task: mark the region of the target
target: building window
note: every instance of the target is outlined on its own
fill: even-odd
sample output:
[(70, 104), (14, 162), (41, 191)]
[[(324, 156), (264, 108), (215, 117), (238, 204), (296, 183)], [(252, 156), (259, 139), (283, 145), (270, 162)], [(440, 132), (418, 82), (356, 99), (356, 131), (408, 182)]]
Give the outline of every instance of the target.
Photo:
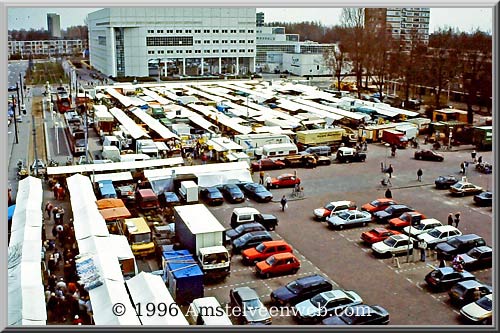
[(191, 54), (192, 52), (192, 50), (186, 50), (186, 53)]
[(195, 44), (201, 44), (201, 40), (195, 40)]
[(182, 33), (182, 30), (176, 30), (176, 33)]
[(219, 30), (217, 29), (211, 31), (214, 33), (219, 33)]
[(193, 31), (191, 30), (185, 30), (185, 33), (191, 33)]
[(222, 53), (226, 53), (229, 51), (226, 49), (224, 49), (223, 48)]
[(166, 30), (166, 33), (173, 33), (173, 30)]
[(154, 33), (154, 30), (147, 30), (147, 32), (151, 34)]
[(210, 40), (204, 40), (204, 44), (210, 44)]
[(234, 44), (236, 43), (236, 40), (231, 40), (231, 43)]
[(210, 50), (204, 50), (204, 53), (210, 53)]
[(210, 30), (208, 29), (204, 29), (204, 33), (210, 33)]
[(231, 33), (236, 33), (236, 29), (231, 29)]
[(199, 54), (200, 52), (201, 54), (201, 50), (195, 50), (195, 53)]
[(227, 44), (228, 42), (228, 40), (222, 40), (222, 44)]
[(173, 50), (167, 50), (166, 53), (169, 54), (173, 54)]
[(240, 49), (239, 51), (240, 53), (244, 53), (245, 51), (245, 49)]
[(254, 33), (254, 30), (248, 30), (248, 33)]
[(253, 53), (253, 49), (248, 49), (247, 52), (252, 53)]
[(235, 53), (238, 51), (235, 49), (233, 49), (229, 52)]
[(164, 54), (164, 50), (157, 50), (157, 54)]
[(148, 54), (153, 54), (156, 53), (152, 50), (148, 50)]
[(178, 54), (182, 54), (183, 52), (183, 50), (176, 50), (177, 55)]
[(239, 32), (240, 33), (245, 33), (245, 30), (244, 29), (240, 29)]
[(219, 40), (213, 40), (212, 43), (214, 44), (218, 44), (219, 42)]
[(201, 33), (201, 30), (197, 29), (196, 28), (195, 33)]
[(255, 43), (253, 42), (255, 41), (251, 40), (246, 41), (250, 44)]
[(98, 44), (104, 46), (106, 46), (106, 36), (98, 36)]
[(223, 29), (222, 32), (223, 33), (228, 33), (228, 30)]
[(245, 40), (239, 40), (239, 43), (245, 43)]
[(159, 34), (165, 32), (162, 30), (157, 30), (157, 34), (158, 32)]
[(213, 51), (212, 49), (212, 53), (219, 53), (219, 50), (214, 49)]
[(193, 44), (193, 38), (191, 37), (182, 37), (178, 36), (180, 37), (146, 37), (147, 46), (192, 46)]

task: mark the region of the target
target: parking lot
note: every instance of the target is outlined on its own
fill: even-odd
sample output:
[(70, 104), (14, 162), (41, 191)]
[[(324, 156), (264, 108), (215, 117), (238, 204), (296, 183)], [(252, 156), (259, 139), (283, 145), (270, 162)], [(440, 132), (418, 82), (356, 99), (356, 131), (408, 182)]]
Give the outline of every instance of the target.
[[(330, 201), (353, 200), (359, 207), (365, 203), (384, 196), (385, 189), (380, 185), (380, 162), (392, 163), (395, 170), (392, 180), (393, 197), (397, 202), (406, 204), (425, 214), (429, 218), (435, 218), (446, 224), (447, 213), (460, 211), (462, 216), (459, 228), (463, 233), (475, 233), (483, 237), (488, 244), (492, 245), (492, 207), (478, 207), (473, 204), (472, 197), (451, 197), (447, 190), (436, 190), (433, 183), (436, 176), (451, 174), (458, 175), (460, 161), (470, 160), (470, 150), (446, 152), (445, 162), (416, 161), (412, 158), (414, 149), (398, 150), (396, 158), (387, 158), (383, 145), (369, 145), (368, 158), (365, 163), (337, 164), (310, 169), (297, 169), (306, 193), (304, 200), (289, 201), (289, 209), (282, 213), (278, 201), (283, 194), (291, 194), (291, 189), (272, 190), (275, 201), (265, 204), (256, 203), (250, 200), (243, 204), (233, 205), (227, 203), (210, 209), (224, 226), (228, 227), (232, 208), (251, 205), (264, 213), (276, 214), (280, 222), (273, 236), (284, 239), (294, 247), (303, 265), (297, 274), (260, 280), (255, 274), (253, 268), (241, 265), (241, 256), (235, 255), (232, 259), (232, 274), (225, 282), (206, 286), (205, 296), (216, 296), (222, 303), (229, 302), (229, 289), (246, 285), (255, 289), (267, 307), (271, 291), (301, 276), (313, 273), (319, 273), (329, 278), (340, 288), (356, 291), (363, 299), (365, 304), (380, 305), (389, 311), (392, 325), (461, 325), (458, 309), (449, 305), (447, 292), (434, 293), (428, 290), (423, 277), (439, 264), (437, 259), (429, 254), (425, 263), (419, 261), (418, 255), (410, 257), (410, 262), (406, 262), (406, 256), (398, 257), (399, 264), (391, 259), (380, 259), (373, 257), (371, 248), (360, 241), (361, 233), (379, 225), (371, 223), (365, 227), (348, 229), (340, 231), (327, 229), (326, 223), (320, 223), (313, 220), (312, 211)], [(492, 189), (492, 176), (478, 173), (471, 164), (467, 173), (468, 180), (486, 189)], [(485, 269), (471, 272), (482, 282), (492, 284), (492, 269)], [(273, 318), (273, 324), (296, 324), (292, 318)], [(420, 167), (424, 170), (423, 182), (416, 181), (416, 170)], [(273, 176), (294, 170), (279, 170), (268, 172)], [(485, 160), (491, 160), (491, 152), (481, 152)], [(256, 173), (254, 179), (259, 179)]]

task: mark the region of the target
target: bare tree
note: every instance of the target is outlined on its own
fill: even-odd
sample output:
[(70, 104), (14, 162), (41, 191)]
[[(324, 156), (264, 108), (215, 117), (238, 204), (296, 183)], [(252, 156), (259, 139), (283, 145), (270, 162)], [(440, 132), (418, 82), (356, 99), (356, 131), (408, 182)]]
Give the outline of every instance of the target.
[(385, 26), (371, 31), (366, 31), (365, 40), (367, 45), (370, 45), (370, 57), (366, 59), (367, 78), (370, 77), (375, 84), (380, 95), (382, 98), (385, 83), (389, 76), (390, 72), (389, 67), (390, 65), (389, 60), (392, 42), (392, 38)]
[(332, 79), (337, 81), (337, 90), (341, 90), (342, 75), (342, 71), (345, 61), (345, 51), (343, 51), (343, 47), (340, 43), (337, 45), (335, 45), (330, 48), (326, 49), (323, 55), (324, 60), (327, 67), (331, 69), (332, 75)]

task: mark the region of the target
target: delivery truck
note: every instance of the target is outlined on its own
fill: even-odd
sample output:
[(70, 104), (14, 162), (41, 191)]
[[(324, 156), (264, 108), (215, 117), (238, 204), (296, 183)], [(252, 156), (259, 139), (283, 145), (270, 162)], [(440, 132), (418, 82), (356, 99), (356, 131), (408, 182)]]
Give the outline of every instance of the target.
[(344, 128), (334, 127), (336, 128), (322, 129), (316, 129), (310, 130), (298, 131), (296, 136), (297, 140), (297, 146), (301, 151), (314, 146), (324, 146), (326, 145), (335, 147), (340, 145), (343, 141), (346, 132)]
[(406, 136), (408, 140), (416, 139), (417, 136), (419, 132), (418, 128), (415, 124), (407, 123), (402, 123), (402, 124), (395, 127), (395, 131), (396, 130), (402, 133)]
[(398, 148), (406, 148), (408, 144), (408, 139), (405, 135), (404, 133), (394, 130), (390, 129), (392, 130), (384, 130), (382, 136), (382, 141), (386, 143), (388, 143), (392, 146), (396, 146)]
[(182, 249), (186, 249), (196, 257), (204, 274), (210, 278), (224, 278), (230, 274), (230, 257), (228, 251), (223, 245), (223, 240), (225, 228), (221, 224), (204, 204), (194, 204), (196, 205), (180, 206), (174, 207), (174, 216), (176, 237)]

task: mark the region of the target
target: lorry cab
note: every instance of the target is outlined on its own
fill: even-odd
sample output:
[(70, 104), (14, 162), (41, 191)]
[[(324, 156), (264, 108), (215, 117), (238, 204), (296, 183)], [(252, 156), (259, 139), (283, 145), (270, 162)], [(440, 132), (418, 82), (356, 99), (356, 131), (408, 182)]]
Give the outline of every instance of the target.
[(158, 197), (151, 189), (138, 189), (136, 193), (136, 203), (139, 208), (143, 210), (152, 209), (156, 209), (160, 208)]
[(202, 265), (204, 271), (209, 271), (213, 272), (210, 277), (214, 278), (225, 277), (230, 274), (230, 260), (229, 253), (225, 246), (219, 245), (221, 246), (215, 246), (200, 248), (199, 251), (199, 256), (198, 260)]
[(151, 230), (146, 221), (142, 218), (137, 218), (127, 219), (123, 220), (124, 233), (128, 240), (134, 256), (141, 256), (145, 257), (149, 255), (154, 254), (155, 250), (154, 244), (152, 240), (152, 235)]
[(250, 223), (255, 221), (255, 216), (261, 213), (257, 209), (250, 207), (242, 207), (240, 208), (235, 208), (231, 216), (231, 227), (234, 229), (240, 225), (246, 223)]

